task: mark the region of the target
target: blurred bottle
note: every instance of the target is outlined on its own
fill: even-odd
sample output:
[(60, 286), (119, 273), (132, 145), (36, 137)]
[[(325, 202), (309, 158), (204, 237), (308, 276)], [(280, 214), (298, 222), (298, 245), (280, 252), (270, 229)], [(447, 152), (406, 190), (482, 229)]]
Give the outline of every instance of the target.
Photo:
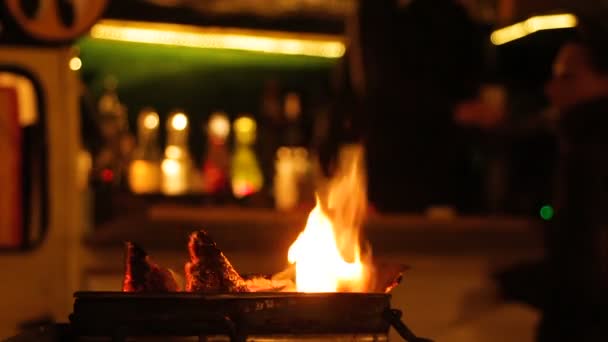
[[(487, 205), (486, 209), (493, 213), (499, 213), (501, 209), (505, 207), (507, 192), (508, 168), (506, 154), (501, 151), (500, 144), (495, 142), (489, 151), (486, 151), (485, 171), (483, 183), (484, 201)], [(496, 84), (483, 84), (480, 89), (480, 96), (481, 103), (485, 105), (486, 110), (479, 120), (480, 127), (485, 128), (495, 128), (504, 123), (507, 113), (508, 94), (504, 86)]]
[(295, 168), (295, 172), (297, 177), (297, 185), (299, 194), (298, 199), (298, 204), (309, 204), (314, 205), (315, 199), (315, 186), (314, 182), (313, 157), (307, 148), (301, 147), (296, 147), (292, 150)]
[(91, 183), (93, 167), (93, 158), (97, 155), (98, 149), (101, 145), (101, 137), (99, 133), (98, 119), (97, 104), (93, 99), (89, 90), (83, 81), (79, 78), (79, 86), (80, 96), (79, 101), (81, 125), (81, 140), (83, 145), (78, 155), (77, 164), (78, 171), (77, 178), (77, 182), (79, 189), (80, 200), (82, 204), (82, 227), (85, 232), (89, 232), (93, 230), (97, 219), (104, 220), (96, 215), (95, 189)]
[(210, 194), (215, 194), (223, 192), (229, 188), (230, 159), (227, 141), (230, 131), (230, 122), (226, 113), (222, 112), (215, 112), (210, 117), (206, 126), (207, 140), (207, 151), (203, 167), (203, 184), (204, 192)]
[(190, 191), (190, 178), (192, 170), (192, 160), (189, 152), (188, 145), (189, 119), (183, 111), (176, 110), (171, 113), (167, 120), (167, 146), (166, 144), (164, 159), (161, 165), (162, 176), (161, 191), (167, 195), (181, 195)]
[(274, 187), (274, 193), (275, 205), (278, 210), (289, 210), (293, 209), (298, 205), (299, 193), (296, 168), (297, 169), (296, 163), (295, 163), (292, 149), (288, 147), (282, 147), (277, 150), (277, 154), (275, 164)]
[(140, 111), (138, 118), (138, 144), (133, 154), (133, 158), (129, 168), (129, 184), (132, 192), (140, 194), (151, 193), (159, 193), (161, 180), (160, 167), (161, 156), (158, 138), (160, 122), (157, 112), (151, 108), (145, 108)]
[(258, 141), (257, 145), (259, 152), (259, 156), (263, 173), (264, 180), (267, 181), (269, 186), (265, 186), (265, 194), (270, 197), (273, 196), (272, 181), (274, 177), (276, 152), (282, 144), (284, 124), (283, 105), (281, 95), (280, 82), (276, 79), (270, 79), (265, 82), (260, 107), (260, 116), (258, 128)]
[(304, 146), (304, 137), (301, 119), (302, 113), (302, 108), (300, 96), (297, 92), (288, 92), (284, 99), (284, 110), (286, 126), (284, 133), (284, 146)]
[(285, 122), (284, 137), (283, 141), (284, 145), (277, 150), (275, 166), (274, 189), (275, 207), (280, 210), (288, 210), (297, 207), (300, 203), (308, 201), (313, 202), (314, 198), (314, 193), (312, 177), (312, 173), (309, 152), (306, 146), (301, 117), (302, 117), (302, 107), (300, 95), (294, 92), (288, 92), (284, 99), (284, 112)]
[(233, 128), (235, 140), (235, 148), (231, 163), (231, 182), (233, 194), (237, 198), (241, 198), (258, 192), (262, 189), (263, 183), (263, 176), (256, 156), (253, 149), (256, 137), (256, 131), (257, 125), (255, 120), (251, 117), (247, 115), (242, 115), (234, 121)]
[(296, 208), (299, 204), (306, 203), (314, 204), (314, 189), (312, 164), (308, 150), (302, 147), (287, 147), (285, 146), (278, 149), (275, 164), (274, 191), (275, 207), (280, 210), (288, 210)]
[(105, 90), (98, 103), (98, 121), (102, 142), (100, 149), (94, 160), (94, 176), (103, 183), (115, 186), (123, 185), (130, 157), (135, 145), (133, 136), (129, 133), (126, 108), (120, 101), (116, 92), (117, 86), (117, 81), (114, 77), (110, 76), (105, 81)]

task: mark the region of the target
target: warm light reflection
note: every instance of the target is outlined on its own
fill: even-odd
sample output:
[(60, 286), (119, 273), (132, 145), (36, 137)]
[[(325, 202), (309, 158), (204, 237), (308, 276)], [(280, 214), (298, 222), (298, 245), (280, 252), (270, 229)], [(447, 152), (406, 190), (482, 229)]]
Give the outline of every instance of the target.
[(543, 30), (568, 28), (575, 27), (578, 22), (577, 18), (574, 14), (560, 14), (537, 16), (532, 17), (522, 22), (517, 23), (495, 31), (491, 34), (491, 42), (495, 45), (501, 45), (524, 37), (535, 32)]
[(69, 68), (74, 71), (80, 70), (82, 66), (82, 62), (80, 58), (78, 57), (72, 57), (69, 62)]
[(284, 103), (284, 109), (286, 117), (290, 120), (294, 120), (298, 119), (301, 114), (301, 104), (299, 94), (291, 92), (286, 95)]
[(159, 117), (157, 113), (155, 112), (150, 112), (145, 115), (143, 123), (145, 128), (151, 130), (152, 130), (158, 127), (159, 123)]
[(577, 25), (578, 21), (576, 16), (572, 14), (556, 14), (554, 15), (534, 16), (525, 21), (526, 25), (531, 32), (535, 32), (540, 30), (555, 29), (575, 27)]
[(259, 187), (255, 184), (246, 180), (233, 180), (232, 183), (233, 194), (234, 194), (236, 198), (243, 198), (243, 197), (251, 195), (255, 193), (259, 190)]
[(180, 169), (180, 165), (178, 161), (171, 159), (165, 159), (162, 163), (161, 167), (163, 172), (167, 175), (176, 175), (179, 173)]
[(248, 116), (241, 116), (234, 121), (233, 126), (235, 139), (238, 144), (243, 144), (247, 145), (251, 144), (255, 141), (256, 137), (257, 125), (256, 121), (252, 118)]
[(188, 120), (187, 116), (183, 113), (179, 112), (175, 114), (171, 120), (171, 125), (173, 129), (180, 131), (184, 130), (188, 125)]
[(273, 182), (273, 188), (275, 204), (276, 208), (280, 210), (290, 210), (296, 207), (299, 199), (298, 175), (297, 168), (292, 148), (288, 147), (281, 147), (277, 150), (275, 164), (275, 172)]
[(178, 195), (186, 193), (189, 187), (188, 177), (189, 169), (184, 162), (177, 160), (167, 158), (163, 160), (161, 165), (162, 175), (161, 189), (164, 194), (169, 195)]
[[(129, 167), (129, 184), (133, 192), (138, 194), (153, 193), (157, 192), (160, 186), (160, 181), (161, 177), (158, 162), (156, 162), (145, 160), (133, 160)], [(164, 164), (164, 170), (174, 173), (173, 167), (170, 162)]]
[(343, 42), (334, 36), (301, 33), (297, 34), (291, 34), (280, 32), (257, 31), (251, 30), (220, 28), (205, 28), (187, 25), (111, 20), (102, 20), (91, 29), (90, 33), (93, 38), (132, 42), (155, 44), (218, 49), (229, 49), (292, 55), (303, 55), (330, 58), (339, 58), (343, 56), (345, 51), (345, 46)]
[(183, 157), (184, 155), (183, 149), (179, 147), (174, 145), (168, 145), (165, 150), (165, 154), (166, 158), (173, 159), (179, 159)]
[(364, 292), (369, 289), (370, 264), (362, 259), (359, 237), (359, 230), (362, 224), (362, 218), (365, 213), (367, 201), (365, 182), (362, 166), (362, 149), (358, 148), (352, 155), (346, 155), (334, 179), (330, 180), (329, 187), (324, 202), (317, 197), (317, 205), (310, 213), (305, 227), (288, 251), (288, 261), (296, 266), (296, 289), (300, 292)]
[(233, 124), (235, 147), (230, 163), (231, 167), (231, 180), (232, 190), (235, 197), (240, 198), (256, 193), (261, 190), (264, 183), (264, 178), (253, 147), (255, 142), (257, 125), (254, 119), (246, 115), (236, 119)]
[(238, 145), (235, 149), (231, 161), (231, 180), (232, 190), (235, 197), (240, 198), (256, 193), (261, 190), (264, 183), (263, 176), (258, 162), (255, 153), (251, 147), (247, 145)]
[[(7, 71), (0, 71), (0, 88), (5, 88), (14, 89), (19, 100), (17, 103), (19, 124), (24, 127), (36, 124), (38, 121), (37, 93), (32, 82), (29, 78), (13, 72)], [(0, 135), (1, 137), (3, 127), (0, 125)], [(3, 112), (2, 115), (6, 115)]]
[(208, 126), (208, 133), (214, 137), (221, 140), (225, 140), (229, 134), (230, 130), (230, 122), (227, 115), (222, 112), (216, 112), (210, 116)]
[(493, 32), (491, 36), (491, 40), (493, 44), (497, 45), (501, 45), (509, 42), (514, 40), (522, 38), (529, 34), (524, 23), (518, 23), (513, 25), (512, 25)]
[(254, 130), (255, 130), (256, 125), (255, 121), (251, 118), (247, 117), (241, 117), (236, 120), (235, 120), (234, 124), (235, 130), (239, 132), (248, 133)]

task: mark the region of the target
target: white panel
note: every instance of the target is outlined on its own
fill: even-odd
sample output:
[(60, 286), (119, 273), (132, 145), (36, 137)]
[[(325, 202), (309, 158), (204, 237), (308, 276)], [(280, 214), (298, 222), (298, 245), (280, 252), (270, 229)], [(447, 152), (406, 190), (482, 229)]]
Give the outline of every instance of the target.
[[(29, 48), (4, 46), (0, 48), (0, 65), (23, 68), (33, 74), (42, 85), (45, 104), (46, 123), (48, 143), (49, 215), (48, 235), (40, 247), (32, 251), (23, 253), (0, 254), (0, 268), (3, 274), (0, 283), (0, 339), (14, 334), (17, 323), (51, 314), (59, 321), (67, 321), (67, 314), (71, 311), (72, 293), (77, 277), (74, 264), (78, 262), (77, 250), (80, 242), (80, 207), (76, 185), (76, 157), (79, 146), (78, 89), (76, 85), (76, 76), (68, 67), (68, 61), (71, 56), (68, 48)], [(24, 121), (32, 121), (31, 117)]]

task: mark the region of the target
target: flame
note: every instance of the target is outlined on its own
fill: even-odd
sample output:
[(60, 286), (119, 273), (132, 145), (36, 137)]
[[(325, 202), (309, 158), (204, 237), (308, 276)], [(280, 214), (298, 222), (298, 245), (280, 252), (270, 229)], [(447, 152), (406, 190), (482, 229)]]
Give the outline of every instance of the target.
[(367, 262), (362, 260), (359, 239), (359, 233), (366, 207), (367, 200), (364, 174), (362, 164), (362, 149), (358, 146), (352, 146), (344, 151), (335, 178), (329, 182), (324, 202), (317, 194), (317, 204), (309, 215), (305, 228), (290, 248), (288, 252), (288, 261), (295, 265), (297, 292), (366, 292), (370, 270)]

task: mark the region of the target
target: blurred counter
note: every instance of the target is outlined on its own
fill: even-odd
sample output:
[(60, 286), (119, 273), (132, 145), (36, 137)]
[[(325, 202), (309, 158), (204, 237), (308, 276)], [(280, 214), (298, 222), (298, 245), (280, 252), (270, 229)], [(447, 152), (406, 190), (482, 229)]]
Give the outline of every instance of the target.
[[(369, 215), (364, 232), (372, 247), (374, 259), (410, 265), (403, 284), (393, 291), (392, 306), (405, 310), (407, 319), (414, 331), (439, 341), (513, 341), (532, 342), (537, 314), (529, 308), (500, 302), (496, 294), (492, 274), (516, 264), (542, 257), (541, 221), (509, 217), (459, 217), (435, 219), (420, 215), (375, 215)], [(273, 274), (287, 267), (287, 250), (303, 228), (308, 214), (308, 210), (289, 212), (239, 207), (222, 207), (171, 205), (153, 205), (139, 214), (133, 214), (99, 227), (86, 237), (83, 251), (79, 258), (81, 265), (81, 289), (115, 291), (121, 288), (123, 266), (123, 240), (134, 240), (149, 251), (154, 261), (175, 270), (179, 283), (183, 283), (183, 266), (188, 257), (186, 247), (188, 234), (195, 229), (206, 228), (238, 271), (243, 273)], [(392, 331), (390, 340), (400, 340)]]
[[(159, 250), (184, 250), (189, 232), (203, 228), (207, 230), (223, 249), (230, 251), (251, 251), (287, 250), (304, 226), (309, 210), (281, 212), (270, 209), (258, 209), (239, 207), (208, 207), (156, 205), (148, 208), (145, 212), (123, 217), (100, 226), (85, 238), (86, 246), (93, 249), (122, 248), (122, 242), (128, 240), (135, 241), (148, 248)], [(542, 249), (541, 222), (528, 218), (460, 216), (441, 218), (431, 218), (421, 215), (395, 215), (373, 214), (368, 217), (363, 233), (375, 250), (384, 253), (402, 252), (441, 255), (462, 255), (496, 253), (518, 250), (525, 251)]]

